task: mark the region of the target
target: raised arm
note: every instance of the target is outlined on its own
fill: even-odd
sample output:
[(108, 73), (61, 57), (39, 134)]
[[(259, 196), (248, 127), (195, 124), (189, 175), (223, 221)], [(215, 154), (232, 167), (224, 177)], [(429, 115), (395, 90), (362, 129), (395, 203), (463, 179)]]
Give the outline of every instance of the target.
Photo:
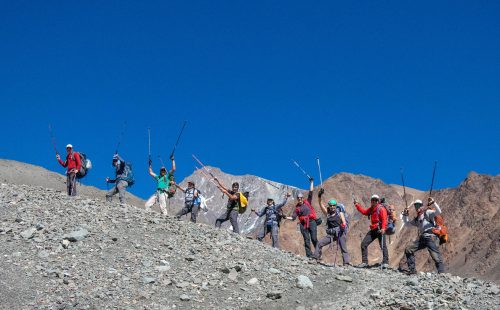
[(168, 173), (172, 175), (176, 170), (176, 166), (174, 157), (173, 155), (171, 156), (172, 166), (171, 171)]
[[(174, 185), (180, 190), (184, 193), (186, 192), (186, 189), (183, 188), (176, 183), (174, 181), (173, 184)], [(197, 192), (196, 190), (194, 196), (197, 197)]]
[(319, 204), (321, 210), (326, 217), (327, 213), (327, 209), (323, 201), (322, 200), (322, 196), (324, 192), (324, 190), (325, 189), (321, 188), (318, 194), (318, 198)]
[(157, 176), (153, 171), (151, 166), (149, 166), (149, 175), (154, 178), (156, 179)]
[(314, 188), (314, 179), (312, 178), (310, 178), (310, 187), (307, 199), (310, 204), (312, 205), (313, 192)]
[(288, 198), (292, 195), (289, 193), (288, 192), (285, 196), (284, 200), (279, 204), (275, 206), (275, 209), (278, 210), (282, 208), (287, 202)]

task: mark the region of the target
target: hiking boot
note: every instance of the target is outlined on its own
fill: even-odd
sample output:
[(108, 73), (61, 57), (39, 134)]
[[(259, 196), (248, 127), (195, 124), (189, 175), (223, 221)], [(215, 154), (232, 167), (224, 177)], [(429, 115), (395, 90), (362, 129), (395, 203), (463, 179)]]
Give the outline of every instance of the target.
[(358, 268), (367, 268), (370, 266), (366, 263), (362, 263), (356, 266)]
[(413, 269), (414, 270), (408, 270), (404, 271), (405, 274), (410, 275), (416, 275), (417, 273), (417, 271)]
[(389, 268), (389, 264), (385, 263), (381, 265), (381, 268), (384, 269), (388, 269)]
[(346, 267), (352, 267), (353, 265), (352, 264), (348, 262), (349, 263), (344, 263), (343, 266)]

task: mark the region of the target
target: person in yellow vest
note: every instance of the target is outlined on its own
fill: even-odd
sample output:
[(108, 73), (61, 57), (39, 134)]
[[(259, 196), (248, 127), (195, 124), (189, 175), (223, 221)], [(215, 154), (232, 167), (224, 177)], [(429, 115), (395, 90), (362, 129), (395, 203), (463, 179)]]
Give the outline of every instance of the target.
[(227, 189), (221, 181), (216, 178), (214, 178), (218, 185), (219, 190), (224, 194), (228, 196), (228, 200), (227, 204), (226, 209), (216, 220), (215, 225), (219, 229), (223, 223), (229, 220), (233, 228), (233, 232), (239, 234), (238, 216), (241, 211), (241, 208), (246, 208), (248, 201), (248, 192), (244, 193), (239, 192), (239, 183), (235, 182), (232, 185), (232, 190)]

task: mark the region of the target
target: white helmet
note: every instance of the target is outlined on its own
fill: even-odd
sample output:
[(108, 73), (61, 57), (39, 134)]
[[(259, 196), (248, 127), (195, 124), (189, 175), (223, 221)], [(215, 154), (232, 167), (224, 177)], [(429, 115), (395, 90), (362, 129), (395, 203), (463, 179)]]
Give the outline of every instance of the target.
[(371, 200), (377, 199), (375, 200), (380, 200), (380, 197), (377, 195), (375, 194), (371, 196)]

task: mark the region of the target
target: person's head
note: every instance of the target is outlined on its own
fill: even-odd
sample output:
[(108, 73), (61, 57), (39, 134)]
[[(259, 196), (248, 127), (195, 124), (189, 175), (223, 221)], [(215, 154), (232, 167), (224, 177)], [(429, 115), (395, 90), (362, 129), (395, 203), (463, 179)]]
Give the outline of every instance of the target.
[(274, 205), (274, 200), (272, 198), (268, 198), (267, 201), (267, 205), (269, 206)]
[(421, 200), (417, 199), (418, 200), (415, 200), (414, 204), (415, 210), (419, 210), (423, 205), (423, 202)]
[(328, 201), (327, 210), (329, 214), (331, 214), (335, 212), (336, 212), (337, 202), (335, 199), (332, 199)]
[(188, 188), (194, 188), (195, 187), (195, 183), (192, 181), (188, 181)]
[(167, 170), (166, 167), (162, 166), (160, 169), (160, 174), (161, 176), (165, 176), (167, 174)]
[(377, 195), (375, 194), (371, 196), (371, 206), (376, 206), (379, 202), (380, 201), (380, 197)]
[(119, 158), (118, 154), (114, 154), (112, 160), (112, 165), (115, 166), (119, 163)]
[(239, 183), (235, 182), (232, 184), (232, 190), (236, 192), (237, 191), (239, 190)]
[(73, 146), (71, 144), (67, 144), (66, 147), (66, 149), (67, 153), (71, 153), (73, 149)]
[(304, 200), (304, 195), (302, 193), (298, 193), (296, 199), (297, 197), (297, 200), (299, 204), (303, 204)]

